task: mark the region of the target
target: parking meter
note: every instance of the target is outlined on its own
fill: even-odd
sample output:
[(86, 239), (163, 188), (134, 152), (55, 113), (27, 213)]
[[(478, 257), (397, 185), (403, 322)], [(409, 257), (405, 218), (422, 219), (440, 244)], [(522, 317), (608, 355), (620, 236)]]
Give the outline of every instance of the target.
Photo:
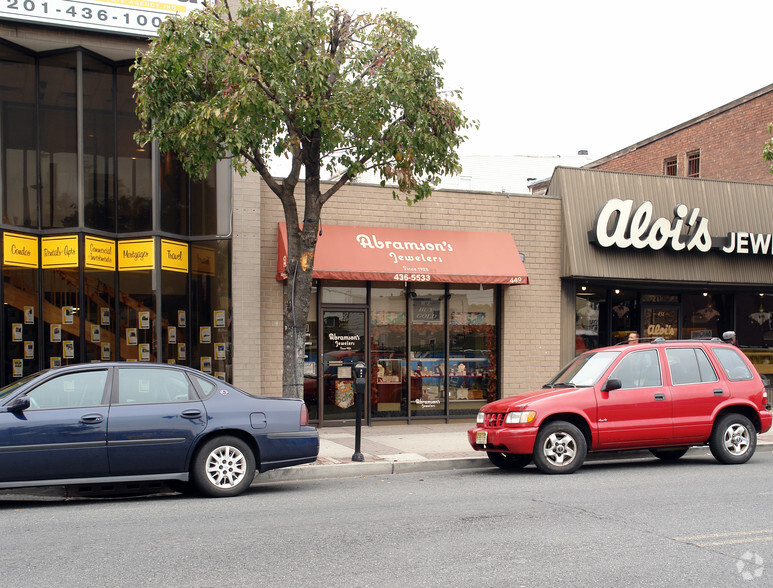
[(365, 394), (367, 379), (366, 381), (367, 368), (365, 362), (359, 361), (354, 365), (355, 403), (356, 422), (355, 435), (355, 451), (352, 457), (352, 461), (364, 461), (364, 457), (361, 451), (361, 437), (362, 413), (363, 399)]

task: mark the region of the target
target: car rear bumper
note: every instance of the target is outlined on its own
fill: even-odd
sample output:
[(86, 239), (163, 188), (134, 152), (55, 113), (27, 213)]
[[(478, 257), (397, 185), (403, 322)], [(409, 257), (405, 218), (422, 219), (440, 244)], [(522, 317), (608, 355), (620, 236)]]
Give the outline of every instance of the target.
[(764, 433), (771, 429), (773, 422), (773, 416), (770, 411), (765, 410), (759, 411), (760, 422), (761, 424), (760, 433)]
[[(468, 440), (473, 448), (478, 451), (497, 452), (521, 454), (532, 454), (536, 437), (538, 431), (538, 427), (498, 428), (491, 428), (477, 427), (472, 429), (468, 430)], [(485, 432), (487, 438), (485, 444), (477, 444), (477, 432)]]

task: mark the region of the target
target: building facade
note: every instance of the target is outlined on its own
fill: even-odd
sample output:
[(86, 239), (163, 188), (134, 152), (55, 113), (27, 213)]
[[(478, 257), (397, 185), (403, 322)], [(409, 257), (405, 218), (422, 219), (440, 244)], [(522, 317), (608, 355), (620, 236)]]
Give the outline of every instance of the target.
[(681, 339), (719, 337), (727, 330), (736, 331), (739, 345), (763, 375), (773, 374), (773, 224), (768, 212), (773, 201), (773, 185), (560, 168), (553, 175), (548, 193), (562, 200), (563, 237), (562, 254), (562, 361), (587, 349), (624, 342), (631, 331), (645, 338)]
[[(113, 360), (183, 363), (199, 368), (257, 394), (281, 395), (282, 294), (280, 204), (255, 173), (241, 179), (222, 163), (201, 183), (187, 178), (174, 156), (132, 141), (137, 125), (132, 97), (130, 64), (145, 40), (115, 34), (4, 20), (0, 17), (0, 181), (3, 304), (0, 379), (7, 384), (38, 370), (72, 363)], [(488, 400), (540, 386), (557, 368), (559, 359), (560, 261), (560, 201), (554, 198), (479, 192), (441, 191), (410, 208), (379, 186), (347, 185), (324, 208), (318, 258), (320, 272), (308, 334), (304, 389), (313, 419), (320, 424), (345, 423), (352, 418), (350, 369), (356, 358), (369, 365), (368, 421), (469, 418)], [(377, 253), (385, 239), (392, 244), (390, 267), (378, 275), (349, 268), (350, 246), (325, 245), (351, 227), (372, 241), (370, 253)], [(325, 252), (335, 264), (326, 275), (322, 262)], [(425, 246), (420, 255), (398, 249)]]
[(773, 176), (769, 171), (769, 164), (761, 159), (762, 146), (770, 136), (767, 129), (773, 118), (773, 85), (769, 85), (736, 100), (584, 166), (591, 169), (663, 175), (761, 183), (773, 183)]
[[(619, 341), (631, 331), (668, 338), (717, 335), (732, 328), (763, 374), (773, 362), (766, 349), (773, 339), (772, 227), (765, 224), (773, 186), (662, 175), (660, 167), (652, 175), (558, 168), (545, 195), (441, 190), (410, 207), (392, 197), (392, 189), (362, 184), (346, 185), (324, 206), (315, 269), (316, 285), (307, 334), (303, 390), (313, 421), (323, 426), (353, 421), (352, 365), (361, 359), (368, 367), (366, 422), (470, 419), (485, 402), (538, 388), (579, 351)], [(136, 144), (130, 65), (145, 41), (138, 37), (4, 20), (0, 15), (0, 189), (2, 256), (0, 378), (5, 385), (37, 370), (72, 363), (113, 360), (186, 363), (257, 394), (282, 395), (282, 300), (292, 276), (283, 262), (282, 205), (255, 173), (240, 178), (223, 162), (199, 183), (185, 176), (174, 155)], [(756, 102), (740, 100), (734, 113)], [(138, 22), (142, 14), (125, 13)]]

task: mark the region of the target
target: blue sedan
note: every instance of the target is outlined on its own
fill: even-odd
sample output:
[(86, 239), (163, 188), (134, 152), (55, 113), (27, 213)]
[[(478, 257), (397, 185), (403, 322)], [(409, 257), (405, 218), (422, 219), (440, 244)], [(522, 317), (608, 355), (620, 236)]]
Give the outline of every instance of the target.
[(315, 461), (320, 447), (317, 429), (308, 426), (308, 413), (302, 399), (256, 397), (198, 371), (177, 365), (121, 363), (105, 363), (69, 366), (41, 372), (0, 389), (0, 488), (167, 480), (183, 490), (194, 490), (211, 497), (235, 496), (250, 486), (256, 473)]

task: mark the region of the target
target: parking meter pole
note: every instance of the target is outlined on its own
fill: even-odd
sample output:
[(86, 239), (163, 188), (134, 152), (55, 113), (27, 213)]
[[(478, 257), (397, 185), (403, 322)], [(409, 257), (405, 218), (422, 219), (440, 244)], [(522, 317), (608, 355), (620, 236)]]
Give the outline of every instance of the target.
[(355, 378), (355, 411), (356, 415), (355, 434), (355, 449), (352, 457), (352, 461), (360, 462), (364, 461), (364, 457), (361, 451), (361, 437), (362, 417), (363, 399), (365, 391), (366, 377), (366, 365), (360, 361), (354, 366)]

